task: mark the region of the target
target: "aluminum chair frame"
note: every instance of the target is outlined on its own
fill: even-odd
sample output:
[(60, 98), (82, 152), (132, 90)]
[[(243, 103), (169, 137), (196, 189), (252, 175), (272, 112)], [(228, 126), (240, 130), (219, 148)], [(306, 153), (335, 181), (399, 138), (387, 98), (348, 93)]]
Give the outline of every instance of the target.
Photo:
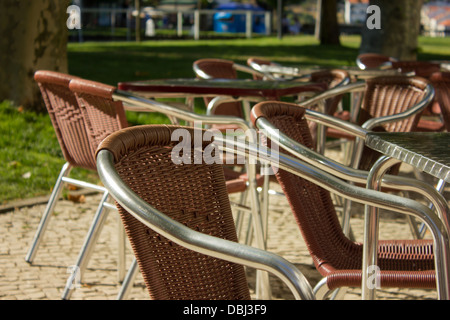
[[(266, 75), (265, 74), (247, 66), (240, 64), (234, 62), (230, 60), (218, 59), (209, 59), (205, 58), (207, 59), (201, 59), (196, 61), (204, 60), (208, 60), (225, 61), (232, 63), (232, 68), (237, 72), (241, 72), (254, 76), (264, 77)], [(193, 66), (193, 70), (195, 74), (199, 77), (203, 79), (212, 79), (217, 78), (210, 75), (205, 72), (194, 62)]]
[[(385, 116), (369, 119), (360, 126), (366, 130), (371, 130), (376, 127), (386, 124), (403, 120), (421, 112), (430, 104), (434, 97), (435, 91), (431, 84), (428, 83), (424, 91), (424, 98), (416, 104), (405, 111), (396, 114)], [(365, 81), (359, 81), (345, 86), (334, 88), (319, 94), (305, 101), (300, 102), (302, 106), (307, 107), (320, 103), (320, 101), (331, 98), (334, 96), (349, 93), (363, 93), (365, 90)], [(364, 146), (364, 142), (358, 136), (355, 142), (356, 148), (353, 153), (351, 163), (352, 167), (357, 167), (359, 162), (360, 155)], [(355, 122), (360, 108), (357, 106), (350, 111), (350, 122)]]
[[(233, 78), (237, 80), (239, 72), (244, 74), (248, 74), (252, 76), (252, 78), (257, 77), (264, 78), (264, 74), (244, 65), (236, 63), (231, 60), (211, 58), (205, 58), (194, 61), (193, 66), (193, 70), (196, 76), (201, 79), (217, 79), (221, 77), (212, 76), (199, 67), (202, 62), (208, 62), (212, 63), (216, 62), (225, 66), (229, 66), (232, 73), (235, 74), (227, 76), (227, 79)], [(207, 114), (210, 115), (215, 114), (216, 110), (220, 104), (227, 103), (237, 102), (241, 102), (240, 112), (242, 117), (248, 121), (249, 121), (250, 106), (248, 97), (244, 98), (233, 99), (232, 97), (224, 96), (217, 96), (217, 97), (210, 99), (205, 98), (204, 100), (206, 104), (207, 110)], [(252, 96), (251, 101), (259, 102), (263, 100)], [(233, 106), (233, 109), (236, 109), (236, 106)]]
[[(76, 263), (65, 287), (73, 287), (74, 278), (81, 280), (90, 258), (93, 248), (100, 233), (109, 209), (117, 210), (115, 206), (107, 202), (110, 194), (105, 188), (95, 184), (69, 177), (71, 170), (75, 167), (81, 167), (91, 170), (96, 170), (94, 157), (90, 160), (88, 155), (91, 150), (80, 150), (85, 142), (89, 145), (83, 146), (87, 149), (91, 148), (91, 142), (87, 136), (86, 125), (82, 113), (75, 96), (71, 92), (69, 88), (70, 81), (80, 78), (71, 75), (55, 72), (42, 70), (36, 72), (35, 79), (39, 85), (57, 136), (64, 157), (66, 162), (62, 167), (54, 186), (25, 259), (29, 264), (33, 263), (48, 226), (54, 210), (65, 184), (69, 184), (79, 187), (99, 192), (102, 196), (95, 213), (84, 242), (80, 250)], [(60, 119), (53, 114), (60, 111), (59, 100), (64, 101), (64, 112), (71, 112), (71, 117), (83, 119), (70, 124), (71, 128), (71, 134), (77, 134), (84, 139), (82, 143), (72, 144), (66, 136), (67, 130), (63, 132), (62, 126), (67, 127), (69, 121), (60, 124)], [(123, 281), (125, 274), (125, 237), (123, 229), (119, 229), (118, 281)], [(65, 291), (62, 295), (62, 299), (67, 299), (71, 296)], [(55, 88), (47, 90), (47, 85)], [(48, 91), (52, 92), (52, 96), (48, 95)]]
[[(384, 185), (402, 190), (413, 190), (424, 196), (437, 205), (437, 214), (428, 207), (416, 201), (385, 193), (356, 186), (343, 181), (342, 179), (347, 177), (350, 181), (357, 182), (367, 181), (368, 177), (367, 172), (343, 166), (297, 143), (276, 130), (267, 120), (261, 118), (256, 121), (258, 127), (264, 128), (269, 134), (268, 138), (276, 141), (282, 149), (291, 152), (294, 156), (278, 153), (262, 151), (257, 145), (246, 144), (240, 143), (237, 149), (239, 153), (258, 157), (259, 161), (266, 161), (280, 168), (300, 176), (317, 184), (331, 192), (368, 206), (382, 208), (404, 214), (413, 216), (424, 221), (426, 225), (432, 228), (432, 233), (436, 250), (435, 260), (437, 277), (437, 290), (440, 299), (449, 299), (448, 281), (450, 254), (448, 247), (449, 225), (448, 217), (450, 210), (446, 201), (433, 187), (425, 183), (419, 183), (415, 180), (396, 176), (386, 175), (382, 179)], [(337, 128), (340, 124), (348, 132), (363, 136), (365, 131), (356, 126), (352, 126), (322, 114), (307, 110), (306, 118), (318, 118), (325, 123), (333, 123)], [(315, 289), (317, 298), (324, 298), (329, 294), (325, 281), (321, 281)], [(220, 146), (225, 145), (222, 141), (218, 141)], [(224, 148), (228, 152), (232, 149)]]
[(97, 164), (100, 177), (111, 194), (121, 206), (142, 223), (175, 243), (191, 250), (217, 258), (269, 272), (280, 278), (289, 288), (296, 299), (315, 299), (313, 291), (303, 274), (293, 265), (285, 259), (264, 250), (229, 241), (195, 231), (178, 222), (171, 219), (161, 212), (157, 210), (137, 196), (121, 179), (115, 169), (113, 156), (109, 150), (100, 150), (97, 155)]
[(263, 78), (257, 75), (255, 76), (262, 79), (279, 80), (288, 80), (299, 77), (300, 73), (299, 68), (294, 67), (284, 66), (278, 63), (271, 61), (263, 59), (255, 58), (249, 58), (247, 61), (247, 65), (258, 72), (264, 74)]
[[(101, 104), (106, 103), (107, 107), (106, 110), (110, 110), (119, 101), (121, 109), (124, 103), (118, 99), (114, 99), (111, 93), (116, 88), (104, 84), (87, 80), (77, 80), (70, 83), (70, 88), (77, 98), (84, 114), (88, 129), (94, 129), (95, 125), (91, 126), (94, 122), (98, 121), (96, 116), (90, 113), (87, 106), (85, 106), (83, 101), (85, 93), (89, 97), (97, 99), (94, 102), (87, 102), (87, 105), (96, 103)], [(108, 212), (99, 211), (95, 216), (94, 222), (88, 235), (85, 240), (85, 244), (81, 252), (75, 265), (80, 271), (84, 271), (86, 267), (86, 263), (98, 236), (104, 224)], [(171, 120), (176, 122), (174, 114), (179, 115), (180, 109), (165, 104), (159, 103), (160, 111), (168, 116)], [(129, 272), (125, 275), (124, 259), (122, 259), (121, 266), (123, 275), (121, 279), (125, 281), (121, 288), (121, 292), (129, 290), (128, 284), (130, 286), (132, 279), (129, 274), (133, 272), (133, 263)], [(72, 282), (77, 277), (76, 268), (74, 268), (74, 271), (69, 278), (62, 295), (63, 299), (69, 299), (73, 290)], [(156, 110), (150, 110), (148, 100), (145, 107), (133, 105), (133, 111), (147, 112)], [(123, 232), (120, 233), (121, 252), (124, 254), (125, 236)], [(252, 211), (244, 206), (238, 206), (239, 210), (243, 210)], [(167, 107), (170, 107), (173, 113), (167, 113)], [(113, 205), (109, 205), (109, 208), (118, 209)], [(97, 134), (105, 135), (105, 132), (97, 132)], [(192, 115), (189, 111), (185, 111), (187, 114)], [(92, 132), (93, 136), (96, 136), (96, 133)], [(119, 113), (122, 114), (122, 109)], [(107, 193), (104, 197), (106, 199)], [(115, 115), (120, 118), (119, 115)], [(95, 139), (98, 140), (97, 136)]]
[[(357, 66), (362, 70), (381, 69), (381, 70), (386, 69), (390, 69), (390, 67), (389, 63), (394, 61), (398, 61), (395, 58), (380, 54), (374, 53), (362, 53), (357, 56), (356, 61)], [(377, 65), (376, 67), (372, 66), (367, 66), (367, 62), (364, 62), (364, 59), (374, 59), (378, 61)]]

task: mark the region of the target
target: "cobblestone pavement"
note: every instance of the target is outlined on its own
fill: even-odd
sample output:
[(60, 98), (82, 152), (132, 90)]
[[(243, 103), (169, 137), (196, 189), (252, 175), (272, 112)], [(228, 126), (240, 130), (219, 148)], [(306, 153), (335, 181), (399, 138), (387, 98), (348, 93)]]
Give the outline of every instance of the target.
[[(78, 203), (66, 200), (59, 201), (33, 265), (26, 263), (24, 259), (45, 206), (42, 204), (13, 210), (0, 214), (0, 300), (57, 300), (61, 298), (61, 294), (68, 277), (68, 268), (75, 262), (100, 197), (96, 195), (86, 196), (84, 202)], [(91, 258), (88, 267), (83, 276), (82, 286), (74, 291), (71, 300), (115, 300), (120, 287), (117, 270), (117, 230), (119, 221), (115, 212), (111, 211)], [(283, 196), (272, 196), (270, 204), (268, 250), (276, 253), (297, 265), (314, 287), (320, 277), (313, 267), (312, 262), (286, 201)], [(392, 237), (401, 238), (411, 238), (411, 232), (404, 218), (389, 214), (382, 219), (380, 239)], [(432, 290), (410, 290), (384, 289), (378, 291), (377, 299), (436, 299), (436, 292)], [(274, 299), (292, 299), (290, 292), (277, 278), (271, 278)], [(149, 299), (140, 274), (135, 282), (128, 299)], [(352, 219), (352, 227), (356, 240), (362, 240), (363, 221), (361, 214), (356, 213), (361, 207), (355, 209)], [(344, 299), (360, 299), (358, 289), (349, 289)], [(254, 277), (254, 270), (248, 270), (250, 288), (253, 289)], [(131, 252), (128, 247), (127, 256), (127, 267), (131, 261)], [(272, 189), (280, 188), (275, 184), (271, 184)]]

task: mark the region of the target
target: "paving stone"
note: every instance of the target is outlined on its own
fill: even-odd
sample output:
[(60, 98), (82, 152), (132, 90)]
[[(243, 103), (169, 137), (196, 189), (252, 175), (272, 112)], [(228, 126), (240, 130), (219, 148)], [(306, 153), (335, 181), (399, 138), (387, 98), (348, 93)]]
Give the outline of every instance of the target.
[[(57, 214), (52, 217), (47, 232), (37, 253), (35, 261), (30, 266), (24, 259), (42, 214), (45, 209), (45, 204), (8, 211), (0, 214), (0, 300), (60, 300), (68, 275), (68, 267), (74, 264), (90, 224), (100, 197), (99, 195), (87, 195), (85, 203), (75, 204), (66, 200), (60, 201), (56, 208)], [(120, 289), (116, 268), (117, 264), (117, 218), (110, 214), (84, 275), (82, 286), (73, 291), (71, 300), (115, 300)], [(316, 284), (320, 277), (313, 267), (311, 258), (284, 197), (274, 196), (270, 198), (268, 250), (278, 254), (297, 265), (312, 283)], [(376, 298), (397, 300), (402, 299), (436, 299), (435, 290), (393, 290), (379, 290)], [(411, 238), (411, 234), (405, 220), (388, 216), (382, 223), (380, 238), (393, 236)], [(135, 300), (149, 300), (148, 294), (141, 276), (139, 274), (128, 298)], [(292, 299), (292, 294), (278, 279), (271, 277), (275, 299)], [(358, 242), (362, 240), (363, 220), (361, 214), (354, 214), (352, 220), (352, 229)], [(349, 289), (344, 298), (349, 300), (360, 299), (360, 291), (356, 289)], [(254, 278), (250, 271), (249, 278), (249, 286), (254, 293)], [(131, 262), (131, 251), (128, 244), (127, 259), (127, 267)], [(245, 239), (247, 218), (240, 238)], [(280, 190), (278, 184), (271, 184), (271, 188)]]

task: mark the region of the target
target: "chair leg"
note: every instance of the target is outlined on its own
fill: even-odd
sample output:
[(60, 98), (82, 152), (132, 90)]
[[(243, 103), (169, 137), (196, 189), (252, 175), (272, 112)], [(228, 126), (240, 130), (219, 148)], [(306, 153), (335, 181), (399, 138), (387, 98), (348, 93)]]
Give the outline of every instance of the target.
[(109, 210), (104, 204), (109, 196), (109, 192), (105, 191), (101, 201), (94, 216), (93, 222), (92, 222), (88, 233), (86, 237), (82, 248), (79, 254), (76, 264), (73, 266), (71, 274), (69, 277), (62, 295), (62, 300), (69, 300), (74, 288), (78, 284), (74, 283), (75, 280), (80, 281), (86, 268), (88, 262), (99, 235), (104, 225), (104, 223), (108, 215)]
[(62, 168), (59, 175), (49, 199), (47, 206), (43, 215), (41, 219), (30, 248), (25, 258), (26, 262), (32, 263), (34, 259), (43, 236), (45, 232), (52, 214), (55, 206), (60, 195), (64, 185), (63, 178), (68, 176), (70, 172), (72, 167), (69, 163), (65, 163)]
[(125, 229), (121, 221), (120, 220), (119, 215), (117, 215), (118, 229), (118, 280), (120, 284), (124, 280), (125, 276), (125, 272), (126, 246), (126, 238)]
[[(411, 229), (411, 231), (415, 239), (423, 239), (427, 230), (425, 223), (421, 222), (419, 226), (418, 222), (411, 216), (407, 216), (407, 220)], [(443, 194), (446, 183), (444, 180), (440, 179), (436, 185), (436, 189), (439, 193)], [(433, 209), (433, 204), (430, 204), (428, 208)]]
[(261, 213), (263, 221), (264, 240), (267, 241), (268, 229), (268, 225), (269, 203), (269, 170), (271, 170), (271, 167), (267, 165), (263, 165), (264, 173), (264, 182), (261, 191)]
[[(241, 210), (237, 210), (236, 217), (236, 228), (239, 238), (242, 231), (245, 213)], [(240, 194), (239, 204), (244, 206), (247, 200), (247, 193), (248, 195), (247, 189)]]
[(125, 277), (120, 290), (117, 297), (117, 300), (122, 300), (126, 299), (133, 285), (134, 281), (139, 269), (138, 266), (136, 258), (133, 258), (132, 264), (131, 265)]

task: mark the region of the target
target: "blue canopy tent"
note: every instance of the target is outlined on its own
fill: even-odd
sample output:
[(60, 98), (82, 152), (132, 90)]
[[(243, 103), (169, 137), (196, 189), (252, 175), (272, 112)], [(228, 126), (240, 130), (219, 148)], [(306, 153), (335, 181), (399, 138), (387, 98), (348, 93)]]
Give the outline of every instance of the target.
[(214, 31), (218, 32), (242, 33), (246, 32), (246, 15), (241, 13), (234, 13), (229, 11), (240, 11), (247, 10), (252, 11), (252, 32), (257, 33), (265, 33), (264, 13), (264, 9), (250, 4), (235, 3), (231, 2), (232, 3), (221, 4), (214, 9), (219, 10), (223, 10), (228, 12), (221, 12), (214, 14), (213, 21)]

